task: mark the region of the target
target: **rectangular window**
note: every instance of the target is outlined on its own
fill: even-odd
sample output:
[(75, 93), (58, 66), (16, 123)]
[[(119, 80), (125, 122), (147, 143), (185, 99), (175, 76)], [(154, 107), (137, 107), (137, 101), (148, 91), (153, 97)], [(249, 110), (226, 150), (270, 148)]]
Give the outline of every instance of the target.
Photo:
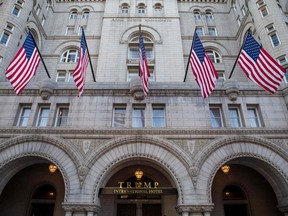
[(16, 16), (19, 16), (21, 8), (19, 6), (15, 5), (14, 6), (11, 13)]
[(135, 106), (137, 107), (133, 107), (132, 120), (132, 127), (135, 128), (141, 128), (145, 127), (145, 107), (139, 106)]
[(283, 65), (287, 63), (287, 59), (286, 55), (282, 56), (281, 56), (277, 58), (278, 63), (281, 65)]
[(280, 45), (280, 41), (278, 36), (277, 33), (278, 32), (274, 32), (270, 34), (269, 35), (270, 39), (273, 46), (274, 47), (276, 47)]
[(218, 81), (225, 81), (226, 77), (225, 79), (225, 72), (223, 71), (217, 71), (218, 75)]
[(56, 82), (74, 82), (73, 77), (73, 71), (60, 70), (58, 71), (57, 72)]
[(165, 117), (165, 106), (163, 105), (157, 105), (156, 107), (156, 105), (152, 107), (152, 127), (157, 128), (162, 128), (166, 126)]
[(263, 7), (259, 9), (260, 13), (261, 13), (262, 17), (265, 17), (269, 14), (268, 11), (267, 7)]
[(213, 128), (216, 128), (223, 127), (223, 123), (222, 114), (221, 107), (211, 106), (210, 109), (210, 114), (211, 124)]
[(68, 27), (66, 28), (66, 32), (65, 35), (74, 35), (75, 31), (75, 27), (73, 26)]
[(204, 34), (204, 28), (202, 27), (196, 27), (196, 32), (198, 35), (199, 36), (203, 36)]
[(10, 35), (10, 33), (9, 33), (5, 31), (4, 31), (2, 35), (0, 40), (0, 44), (6, 45), (6, 47), (9, 41)]
[(211, 36), (217, 36), (216, 27), (208, 27), (208, 34)]
[(263, 0), (259, 0), (258, 2), (257, 0), (257, 4), (258, 8), (259, 8), (265, 5), (265, 2)]
[(259, 127), (261, 126), (260, 123), (259, 115), (257, 107), (247, 107), (248, 117), (250, 124), (250, 126), (256, 128), (254, 127)]
[(19, 120), (18, 118), (17, 126), (24, 127), (26, 127), (28, 125), (28, 121), (30, 116), (31, 110), (31, 106), (23, 106), (20, 111)]
[(119, 106), (115, 106), (113, 110), (113, 116), (112, 127), (125, 127), (126, 113), (126, 105), (123, 105)]
[[(130, 82), (133, 78), (138, 77), (139, 77), (139, 68), (133, 67), (129, 67), (127, 73), (127, 82)], [(149, 82), (154, 82), (155, 80), (154, 72), (154, 68), (153, 67), (149, 67), (150, 76), (149, 78)]]
[(67, 126), (68, 115), (69, 111), (69, 106), (59, 106), (57, 110), (57, 113), (55, 121), (55, 127), (63, 127)]
[(44, 26), (44, 24), (46, 20), (47, 19), (43, 16), (42, 15), (41, 25)]
[(38, 116), (37, 124), (35, 124), (39, 127), (43, 127), (47, 126), (48, 122), (49, 113), (50, 109), (49, 107), (40, 107), (39, 111)]
[(229, 111), (230, 124), (232, 128), (237, 128), (241, 127), (241, 120), (240, 116), (239, 109), (238, 107), (231, 107), (230, 106)]

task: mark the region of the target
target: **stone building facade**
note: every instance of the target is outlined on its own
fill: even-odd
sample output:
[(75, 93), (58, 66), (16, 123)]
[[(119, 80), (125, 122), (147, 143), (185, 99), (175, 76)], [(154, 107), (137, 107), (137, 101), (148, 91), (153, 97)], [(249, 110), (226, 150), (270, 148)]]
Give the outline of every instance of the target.
[[(0, 0), (0, 216), (11, 216), (65, 216), (208, 216), (288, 216), (288, 210), (288, 79), (284, 79), (278, 91), (273, 95), (260, 88), (249, 80), (237, 65), (230, 80), (229, 76), (246, 34), (249, 30), (263, 46), (284, 68), (288, 68), (288, 2), (283, 0), (83, 0)], [(3, 73), (26, 38), (28, 27), (35, 39), (51, 77), (47, 77), (44, 67), (41, 62), (34, 78), (18, 97)], [(183, 82), (187, 62), (195, 29), (220, 75), (212, 95), (204, 100), (191, 72), (188, 69), (187, 80)], [(77, 89), (71, 77), (77, 61), (80, 37), (79, 30), (82, 25), (85, 30), (93, 71), (88, 66), (84, 94), (77, 98)], [(149, 83), (149, 95), (144, 97), (138, 75), (138, 49), (139, 25), (141, 23), (151, 77)], [(56, 165), (57, 169), (54, 173), (49, 172), (48, 165)], [(135, 171), (142, 171), (142, 177), (138, 179), (134, 176)], [(230, 168), (228, 174), (221, 171), (225, 164)], [(94, 83), (92, 73), (97, 77)]]

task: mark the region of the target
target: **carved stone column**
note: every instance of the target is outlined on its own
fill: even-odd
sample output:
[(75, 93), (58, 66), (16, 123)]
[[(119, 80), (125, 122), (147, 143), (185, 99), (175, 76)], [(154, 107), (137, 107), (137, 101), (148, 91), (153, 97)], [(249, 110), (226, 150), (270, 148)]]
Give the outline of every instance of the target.
[(214, 204), (210, 203), (212, 204), (208, 204), (192, 205), (180, 205), (176, 207), (177, 212), (183, 216), (210, 216), (210, 212), (212, 211)]
[(78, 203), (62, 203), (62, 206), (65, 211), (65, 216), (97, 216), (99, 212), (100, 208), (100, 207), (93, 203), (92, 204)]

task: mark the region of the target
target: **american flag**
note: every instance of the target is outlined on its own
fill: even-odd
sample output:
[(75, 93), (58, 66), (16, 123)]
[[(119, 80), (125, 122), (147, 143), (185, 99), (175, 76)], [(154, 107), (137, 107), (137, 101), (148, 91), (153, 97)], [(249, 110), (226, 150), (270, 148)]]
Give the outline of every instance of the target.
[(139, 75), (141, 78), (142, 82), (142, 86), (144, 94), (147, 95), (149, 90), (148, 87), (148, 80), (150, 76), (150, 73), (148, 67), (146, 56), (145, 47), (143, 39), (141, 30), (140, 29), (139, 42), (139, 56), (140, 60), (139, 62), (140, 66)]
[(192, 71), (195, 77), (195, 79), (199, 87), (200, 87), (203, 98), (204, 98), (208, 97), (211, 93), (215, 86), (216, 79), (218, 79), (218, 75), (209, 57), (205, 52), (205, 50), (197, 34), (198, 33), (195, 33), (193, 46), (192, 49), (190, 57), (190, 63)]
[(11, 62), (5, 72), (5, 74), (7, 78), (13, 87), (17, 95), (19, 95), (32, 78), (36, 73), (37, 68), (40, 62), (40, 56), (31, 33), (29, 32), (25, 41), (23, 45), (17, 53), (16, 55)]
[(268, 53), (267, 51), (263, 49), (261, 45), (256, 41), (250, 33), (248, 33), (239, 57), (238, 62), (240, 66), (249, 79), (250, 79), (257, 84), (266, 90), (272, 93), (275, 93), (279, 87), (281, 83), (285, 73), (285, 69), (280, 66)]
[(88, 65), (89, 60), (88, 51), (87, 49), (84, 31), (82, 28), (81, 44), (80, 51), (80, 55), (78, 61), (78, 62), (73, 73), (73, 78), (75, 83), (77, 87), (79, 92), (78, 96), (80, 97), (82, 95), (84, 88), (86, 74), (86, 70)]

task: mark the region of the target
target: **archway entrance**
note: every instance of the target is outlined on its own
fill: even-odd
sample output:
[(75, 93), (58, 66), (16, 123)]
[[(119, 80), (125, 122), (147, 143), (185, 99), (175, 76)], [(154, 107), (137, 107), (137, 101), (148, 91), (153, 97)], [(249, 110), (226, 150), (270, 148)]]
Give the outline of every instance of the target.
[[(278, 206), (277, 200), (274, 192), (271, 186), (267, 180), (259, 173), (255, 170), (247, 166), (242, 165), (238, 164), (237, 159), (229, 162), (230, 170), (227, 174), (224, 174), (221, 169), (217, 172), (213, 181), (212, 192), (212, 199), (215, 206), (212, 212), (211, 216), (251, 216), (255, 215), (268, 216), (284, 216), (284, 214), (279, 211)], [(249, 161), (249, 158), (245, 159)]]
[(1, 214), (5, 215), (42, 216), (51, 216), (55, 215), (64, 216), (64, 211), (61, 206), (61, 205), (64, 200), (64, 184), (62, 176), (60, 172), (56, 171), (55, 173), (51, 174), (48, 169), (49, 164), (35, 164), (27, 167), (21, 170), (12, 177), (9, 181), (4, 188), (0, 197), (0, 210)]
[(110, 177), (110, 178), (101, 190), (99, 195), (100, 195), (102, 209), (100, 215), (103, 216), (158, 216), (164, 215), (175, 216), (177, 215), (175, 208), (177, 204), (177, 191), (174, 184), (165, 172), (157, 167), (146, 164), (147, 165), (132, 165), (120, 170)]

